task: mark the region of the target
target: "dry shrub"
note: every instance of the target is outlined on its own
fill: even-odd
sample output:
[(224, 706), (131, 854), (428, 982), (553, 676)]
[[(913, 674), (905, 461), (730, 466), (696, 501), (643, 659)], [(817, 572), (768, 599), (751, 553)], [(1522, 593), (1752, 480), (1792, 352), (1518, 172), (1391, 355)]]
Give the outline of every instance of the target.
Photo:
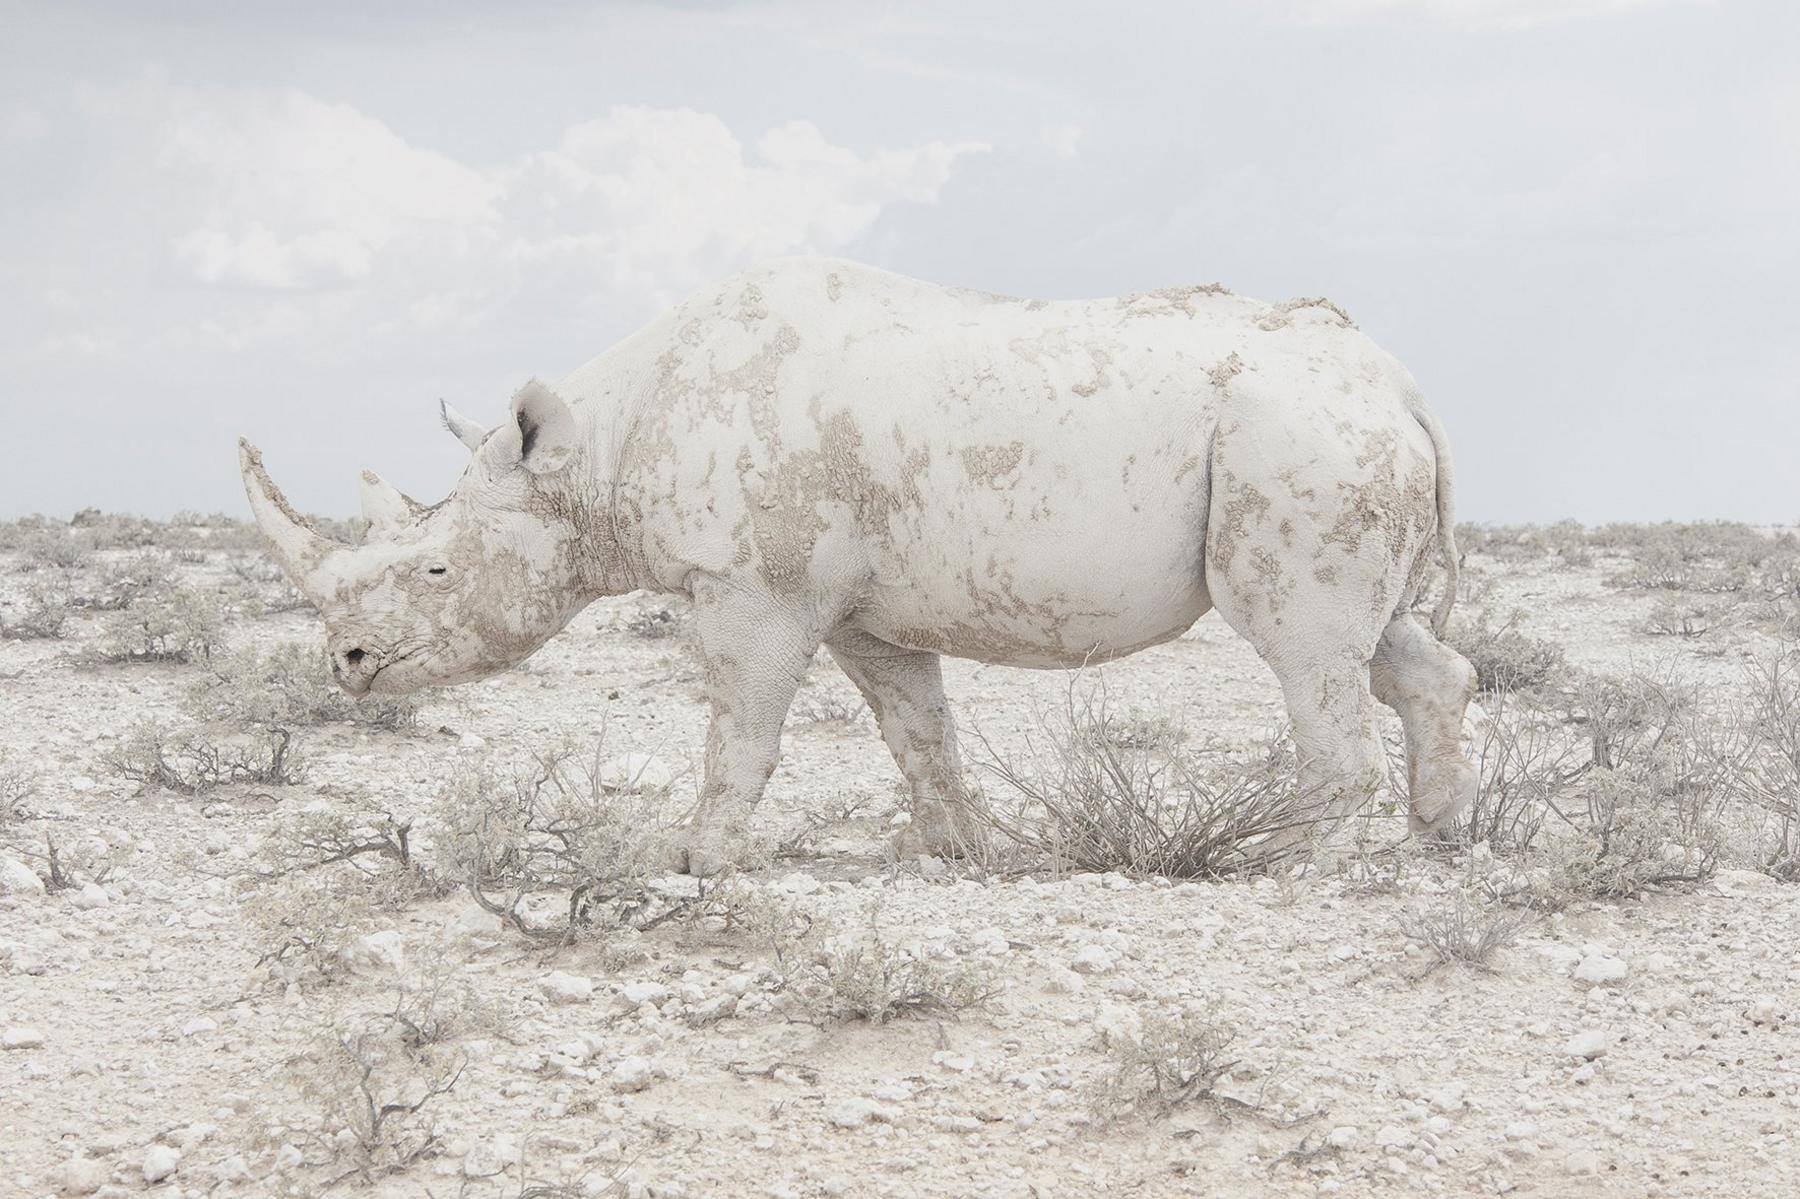
[(344, 865), (370, 876), (393, 871), (410, 872), (421, 889), (442, 888), (415, 855), (412, 846), (413, 821), (365, 801), (344, 807), (321, 799), (295, 811), (257, 845), (250, 876), (270, 881), (291, 874)]
[(38, 770), (6, 747), (0, 747), (0, 828), (4, 828), (15, 820), (24, 818), (26, 801), (36, 793), (41, 780)]
[(225, 609), (217, 596), (187, 587), (157, 587), (134, 602), (130, 608), (110, 614), (104, 627), (103, 636), (92, 657), (104, 663), (149, 662), (187, 663), (210, 660), (224, 640)]
[(1725, 623), (1734, 607), (1726, 602), (1702, 601), (1665, 600), (1657, 603), (1646, 619), (1643, 631), (1652, 636), (1671, 636), (1689, 639), (1702, 637)]
[(434, 1019), (441, 997), (403, 997), (393, 1010), (339, 1018), (319, 1032), (305, 1048), (286, 1062), (286, 1076), (309, 1111), (305, 1124), (294, 1130), (309, 1150), (309, 1163), (318, 1167), (349, 1168), (332, 1181), (354, 1174), (366, 1179), (404, 1169), (436, 1146), (434, 1102), (454, 1089), (468, 1061), (464, 1055), (420, 1034)]
[(1235, 1028), (1207, 1009), (1184, 1011), (1173, 1017), (1158, 1013), (1143, 1016), (1138, 1035), (1102, 1035), (1108, 1068), (1094, 1087), (1091, 1106), (1097, 1119), (1111, 1123), (1135, 1114), (1162, 1115), (1176, 1106), (1197, 1100), (1216, 1098), (1214, 1087), (1237, 1063), (1228, 1053), (1236, 1037)]
[(1450, 627), (1449, 643), (1476, 668), (1478, 692), (1489, 694), (1508, 691), (1527, 691), (1545, 687), (1557, 681), (1564, 668), (1563, 650), (1553, 643), (1526, 635), (1514, 627), (1524, 616), (1517, 609), (1501, 625), (1493, 626), (1490, 614), (1484, 610), (1469, 620), (1458, 622)]
[(1449, 963), (1459, 963), (1481, 970), (1488, 970), (1492, 956), (1500, 949), (1512, 944), (1534, 918), (1530, 912), (1487, 904), (1471, 890), (1463, 888), (1399, 919), (1401, 933), (1433, 955), (1433, 967)]
[(124, 559), (102, 565), (92, 583), (79, 598), (80, 605), (94, 611), (123, 611), (139, 600), (154, 594), (172, 592), (180, 586), (174, 568), (174, 561), (169, 555), (151, 550), (136, 552)]
[(267, 969), (267, 980), (282, 987), (340, 982), (354, 971), (355, 949), (362, 938), (385, 927), (397, 913), (421, 896), (420, 878), (410, 870), (369, 873), (344, 867), (284, 874), (271, 879), (249, 878), (240, 910), (250, 944), (258, 952), (258, 967)]
[(1800, 558), (1800, 543), (1788, 532), (1771, 538), (1746, 525), (1734, 522), (1674, 523), (1638, 526), (1610, 525), (1599, 532), (1609, 543), (1630, 552), (1630, 564), (1604, 580), (1611, 586), (1633, 589), (1723, 593), (1752, 592), (1767, 595), (1782, 594), (1792, 581)]
[(624, 627), (629, 634), (640, 639), (657, 640), (673, 637), (679, 634), (685, 626), (682, 617), (675, 609), (667, 606), (641, 608), (626, 619)]
[(1029, 759), (1022, 765), (1000, 756), (983, 736), (983, 767), (1012, 793), (1012, 798), (970, 808), (985, 823), (1052, 869), (1193, 878), (1209, 877), (1265, 867), (1286, 850), (1287, 835), (1312, 824), (1312, 806), (1303, 801), (1297, 763), (1286, 738), (1274, 737), (1252, 754), (1178, 751), (1179, 736), (1158, 730), (1161, 753), (1126, 747), (1135, 738), (1132, 725), (1121, 729), (1109, 713), (1103, 685), (1082, 691), (1072, 682), (1063, 707), (1038, 716), (1037, 727), (1028, 738)]
[(872, 921), (863, 933), (805, 940), (778, 936), (769, 942), (785, 987), (813, 1017), (830, 1022), (859, 1021), (879, 1025), (901, 1016), (921, 1014), (953, 1015), (985, 1004), (999, 992), (993, 973), (982, 966), (920, 958), (882, 938)]
[[(656, 790), (613, 793), (601, 781), (602, 754), (598, 742), (590, 752), (561, 748), (513, 762), (479, 761), (459, 768), (439, 795), (432, 814), (438, 868), (447, 876), (468, 884), (476, 899), (525, 935), (562, 941), (573, 940), (584, 931), (639, 927), (667, 916), (666, 904), (647, 887), (651, 877), (666, 873), (673, 856), (673, 822), (666, 796)], [(560, 896), (561, 918), (546, 926), (529, 914), (526, 899), (551, 893)], [(502, 899), (489, 898), (489, 891), (507, 892)]]
[(196, 683), (189, 694), (189, 708), (197, 717), (264, 729), (292, 729), (332, 721), (345, 721), (386, 729), (409, 728), (417, 722), (417, 699), (375, 696), (351, 697), (334, 682), (324, 647), (287, 642), (265, 650), (251, 647), (213, 663), (206, 676)]
[(1752, 864), (1780, 878), (1800, 882), (1800, 639), (1791, 625), (1774, 648), (1746, 668), (1741, 694), (1745, 698), (1719, 736), (1716, 750), (1728, 792), (1748, 808), (1753, 830)]
[(1458, 829), (1464, 843), (1486, 842), (1494, 852), (1524, 856), (1542, 850), (1548, 855), (1548, 869), (1539, 886), (1540, 898), (1555, 905), (1580, 897), (1613, 898), (1635, 895), (1651, 885), (1702, 880), (1716, 867), (1722, 803), (1729, 791), (1730, 765), (1718, 751), (1716, 733), (1698, 706), (1693, 691), (1665, 675), (1639, 673), (1625, 678), (1580, 674), (1566, 694), (1556, 697), (1501, 694), (1482, 737), (1479, 794)]
[(268, 729), (226, 739), (215, 739), (194, 728), (177, 729), (155, 721), (139, 722), (106, 757), (107, 768), (143, 786), (196, 796), (225, 785), (247, 783), (280, 786), (295, 785), (304, 778), (305, 764), (291, 733), (281, 729)]
[(20, 568), (28, 570), (48, 570), (67, 572), (79, 569), (87, 563), (92, 547), (80, 540), (67, 525), (47, 523), (33, 529), (23, 537), (17, 547)]
[(0, 638), (16, 640), (53, 640), (63, 637), (71, 613), (68, 586), (35, 579), (23, 588), (23, 602), (10, 618), (0, 609)]
[(1565, 818), (1565, 807), (1572, 802), (1572, 789), (1592, 764), (1589, 748), (1572, 735), (1564, 722), (1525, 695), (1502, 689), (1490, 697), (1487, 723), (1481, 733), (1476, 758), (1478, 777), (1476, 797), (1458, 819), (1455, 837), (1465, 844), (1487, 843), (1495, 853), (1525, 854), (1532, 850), (1551, 815)]

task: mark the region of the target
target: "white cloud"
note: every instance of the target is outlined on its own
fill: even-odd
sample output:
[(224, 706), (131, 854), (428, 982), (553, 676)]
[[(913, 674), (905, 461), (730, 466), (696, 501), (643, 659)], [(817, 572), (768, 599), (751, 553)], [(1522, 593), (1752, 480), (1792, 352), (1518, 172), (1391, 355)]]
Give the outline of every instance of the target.
[(1084, 127), (1077, 123), (1045, 124), (1039, 131), (1039, 140), (1057, 158), (1063, 160), (1072, 160), (1079, 154), (1081, 141), (1085, 132)]
[[(809, 121), (792, 121), (764, 132), (750, 151), (718, 116), (689, 110), (622, 106), (566, 130), (551, 148), (524, 154), (500, 168), (481, 169), (409, 143), (381, 122), (346, 105), (324, 103), (302, 92), (171, 89), (152, 165), (177, 231), (166, 237), (168, 259), (180, 278), (198, 287), (281, 292), (336, 290), (352, 298), (311, 308), (316, 323), (330, 320), (385, 332), (452, 327), (501, 311), (516, 315), (549, 308), (564, 316), (642, 315), (706, 280), (757, 259), (786, 253), (847, 251), (893, 203), (934, 204), (962, 157), (987, 150), (985, 143), (940, 141), (864, 154), (832, 143)], [(276, 320), (238, 293), (229, 304), (186, 326), (185, 338), (238, 348), (297, 331), (291, 303)]]

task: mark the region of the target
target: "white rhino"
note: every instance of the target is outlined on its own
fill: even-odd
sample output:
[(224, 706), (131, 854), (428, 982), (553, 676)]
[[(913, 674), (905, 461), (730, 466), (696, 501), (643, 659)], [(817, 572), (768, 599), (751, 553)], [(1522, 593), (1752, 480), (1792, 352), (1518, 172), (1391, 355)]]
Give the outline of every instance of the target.
[[(444, 408), (445, 423), (474, 453), (451, 497), (425, 508), (365, 472), (366, 543), (354, 548), (323, 538), (292, 510), (246, 441), (239, 456), (251, 506), (281, 565), (321, 611), (339, 683), (356, 695), (483, 678), (524, 660), (593, 599), (645, 589), (689, 596), (712, 710), (703, 789), (687, 830), (686, 867), (697, 874), (719, 869), (778, 761), (782, 721), (815, 652), (823, 644), (867, 699), (913, 796), (904, 852), (940, 851), (971, 830), (939, 656), (1051, 669), (1111, 659), (1176, 637), (1214, 607), (1278, 675), (1312, 801), (1324, 817), (1366, 797), (1385, 773), (1372, 696), (1397, 710), (1404, 723), (1413, 827), (1438, 828), (1473, 794), (1475, 775), (1458, 742), (1474, 671), (1438, 638), (1455, 598), (1451, 468), (1443, 432), (1409, 373), (1323, 298), (1269, 305), (1205, 285), (1081, 303), (1028, 301), (935, 286), (847, 262), (795, 258), (765, 265), (707, 289), (552, 386), (530, 381), (513, 396), (510, 419), (487, 431)], [(1448, 582), (1429, 631), (1411, 612), (1434, 551), (1441, 551)]]

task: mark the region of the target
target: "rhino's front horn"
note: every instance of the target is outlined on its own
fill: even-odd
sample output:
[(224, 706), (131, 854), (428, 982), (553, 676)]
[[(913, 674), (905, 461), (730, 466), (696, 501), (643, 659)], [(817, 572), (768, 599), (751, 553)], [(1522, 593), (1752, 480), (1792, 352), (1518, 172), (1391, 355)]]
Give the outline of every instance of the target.
[(363, 515), (371, 527), (371, 532), (378, 534), (398, 531), (411, 522), (421, 510), (421, 506), (373, 473), (365, 470), (361, 476), (361, 506)]
[(274, 557), (299, 590), (317, 604), (320, 589), (317, 583), (317, 573), (325, 557), (340, 546), (316, 532), (292, 507), (264, 469), (259, 450), (245, 439), (239, 438), (240, 467), (248, 498), (258, 525), (270, 542)]

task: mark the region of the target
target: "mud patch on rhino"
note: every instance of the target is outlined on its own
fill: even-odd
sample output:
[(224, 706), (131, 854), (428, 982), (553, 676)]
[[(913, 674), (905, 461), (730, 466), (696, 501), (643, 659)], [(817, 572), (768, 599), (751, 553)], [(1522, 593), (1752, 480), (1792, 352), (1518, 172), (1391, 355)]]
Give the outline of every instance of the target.
[(972, 482), (999, 490), (1012, 486), (1017, 480), (1003, 481), (1005, 476), (1017, 470), (1024, 456), (1024, 443), (1015, 440), (1005, 445), (981, 445), (965, 447), (958, 452), (966, 474)]

